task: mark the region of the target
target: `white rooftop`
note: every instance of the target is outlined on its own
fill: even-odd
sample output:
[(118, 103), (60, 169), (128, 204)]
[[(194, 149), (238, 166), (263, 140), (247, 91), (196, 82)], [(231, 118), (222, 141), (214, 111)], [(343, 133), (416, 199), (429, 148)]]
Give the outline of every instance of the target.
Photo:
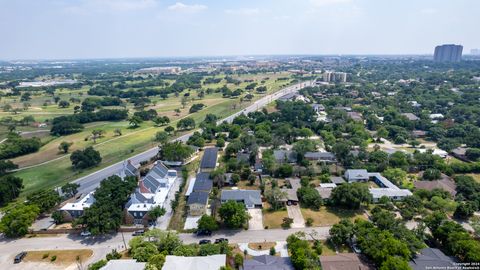
[(194, 257), (172, 256), (168, 255), (164, 264), (161, 270), (180, 270), (178, 269), (185, 270), (219, 270), (221, 267), (226, 265), (226, 254), (219, 254), (221, 255), (202, 256)]
[(112, 260), (108, 261), (106, 265), (99, 269), (104, 270), (142, 270), (145, 268), (146, 264), (145, 262), (137, 262), (136, 260), (130, 259), (123, 259), (119, 260)]
[(89, 207), (95, 202), (95, 198), (93, 196), (94, 192), (92, 191), (82, 198), (76, 202), (72, 203), (67, 203), (60, 209), (65, 211), (80, 210), (84, 210), (84, 208), (88, 208)]

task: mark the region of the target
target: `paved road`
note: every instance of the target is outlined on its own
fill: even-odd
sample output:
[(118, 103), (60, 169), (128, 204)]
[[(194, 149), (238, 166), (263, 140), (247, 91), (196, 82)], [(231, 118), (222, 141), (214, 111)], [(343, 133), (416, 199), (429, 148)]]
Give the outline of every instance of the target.
[[(313, 81), (307, 81), (290, 86), (269, 95), (267, 95), (259, 99), (241, 111), (235, 113), (217, 122), (220, 123), (225, 122), (232, 122), (234, 118), (242, 114), (246, 114), (260, 109), (270, 103), (287, 94), (295, 92), (305, 87), (313, 85)], [(91, 174), (80, 178), (72, 182), (80, 184), (79, 193), (86, 194), (96, 189), (101, 180), (118, 173), (122, 170), (125, 161), (121, 161)], [(141, 161), (148, 160), (158, 153), (158, 148), (154, 147), (146, 151), (129, 158), (134, 165), (138, 165)], [(181, 141), (186, 142), (193, 133), (193, 131), (175, 139), (175, 141)]]
[[(122, 234), (118, 234), (101, 238), (83, 238), (76, 235), (62, 235), (55, 237), (47, 237), (25, 238), (16, 240), (0, 239), (0, 269), (21, 269), (21, 263), (18, 267), (13, 265), (13, 259), (15, 255), (22, 251), (28, 250), (83, 249), (92, 249), (95, 253), (86, 264), (92, 263), (102, 258), (113, 249), (121, 250), (126, 249), (122, 238)], [(285, 241), (290, 234), (300, 231), (310, 234), (314, 234), (316, 239), (327, 239), (330, 227), (311, 227), (313, 228), (293, 229), (284, 230), (282, 229), (258, 230), (254, 231), (247, 230), (233, 231), (223, 231), (217, 232), (210, 237), (198, 237), (193, 234), (179, 234), (184, 243), (196, 243), (202, 239), (209, 239), (213, 241), (217, 238), (228, 238), (230, 243), (269, 242)], [(127, 244), (132, 237), (130, 233), (124, 233), (125, 241)]]

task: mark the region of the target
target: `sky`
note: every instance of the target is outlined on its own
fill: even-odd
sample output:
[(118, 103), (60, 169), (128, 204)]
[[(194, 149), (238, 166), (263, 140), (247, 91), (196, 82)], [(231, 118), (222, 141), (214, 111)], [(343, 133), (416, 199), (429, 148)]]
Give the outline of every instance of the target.
[(291, 54), (335, 55), (340, 54), (432, 54), (435, 45), (450, 43), (462, 44), (467, 53), (473, 48), (480, 48), (480, 1), (476, 0), (243, 0), (182, 0), (178, 1), (164, 0), (0, 0), (0, 59), (60, 59), (211, 56)]

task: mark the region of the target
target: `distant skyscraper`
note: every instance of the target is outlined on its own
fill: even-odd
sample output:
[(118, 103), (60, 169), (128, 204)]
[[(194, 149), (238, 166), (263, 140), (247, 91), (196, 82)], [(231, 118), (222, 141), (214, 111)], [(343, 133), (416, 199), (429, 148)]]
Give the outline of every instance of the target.
[(325, 71), (323, 74), (323, 81), (328, 82), (339, 82), (343, 83), (347, 81), (347, 73), (343, 72), (339, 72)]
[(434, 61), (439, 62), (457, 62), (461, 61), (463, 46), (459, 45), (451, 44), (447, 44), (445, 45), (436, 46), (435, 48), (434, 57)]
[(471, 54), (474, 55), (480, 55), (480, 49), (471, 49)]

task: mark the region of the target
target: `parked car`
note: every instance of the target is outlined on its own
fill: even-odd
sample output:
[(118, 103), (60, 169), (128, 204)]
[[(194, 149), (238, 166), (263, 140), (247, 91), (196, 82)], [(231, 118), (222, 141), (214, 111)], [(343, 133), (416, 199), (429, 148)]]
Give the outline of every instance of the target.
[(207, 244), (211, 243), (211, 240), (205, 239), (201, 240), (199, 242), (200, 245)]
[(15, 263), (20, 263), (27, 254), (26, 252), (20, 252), (22, 253), (17, 254), (14, 259), (14, 263), (17, 264)]
[(88, 231), (82, 231), (80, 234), (80, 236), (85, 236), (83, 237), (91, 236), (91, 233)]
[(136, 236), (140, 236), (144, 234), (146, 232), (143, 230), (138, 230), (136, 231), (131, 235)]
[(228, 239), (224, 238), (219, 238), (215, 240), (215, 244), (226, 242), (224, 243), (228, 243)]
[(197, 230), (196, 235), (199, 236), (211, 236), (212, 232), (208, 230)]

